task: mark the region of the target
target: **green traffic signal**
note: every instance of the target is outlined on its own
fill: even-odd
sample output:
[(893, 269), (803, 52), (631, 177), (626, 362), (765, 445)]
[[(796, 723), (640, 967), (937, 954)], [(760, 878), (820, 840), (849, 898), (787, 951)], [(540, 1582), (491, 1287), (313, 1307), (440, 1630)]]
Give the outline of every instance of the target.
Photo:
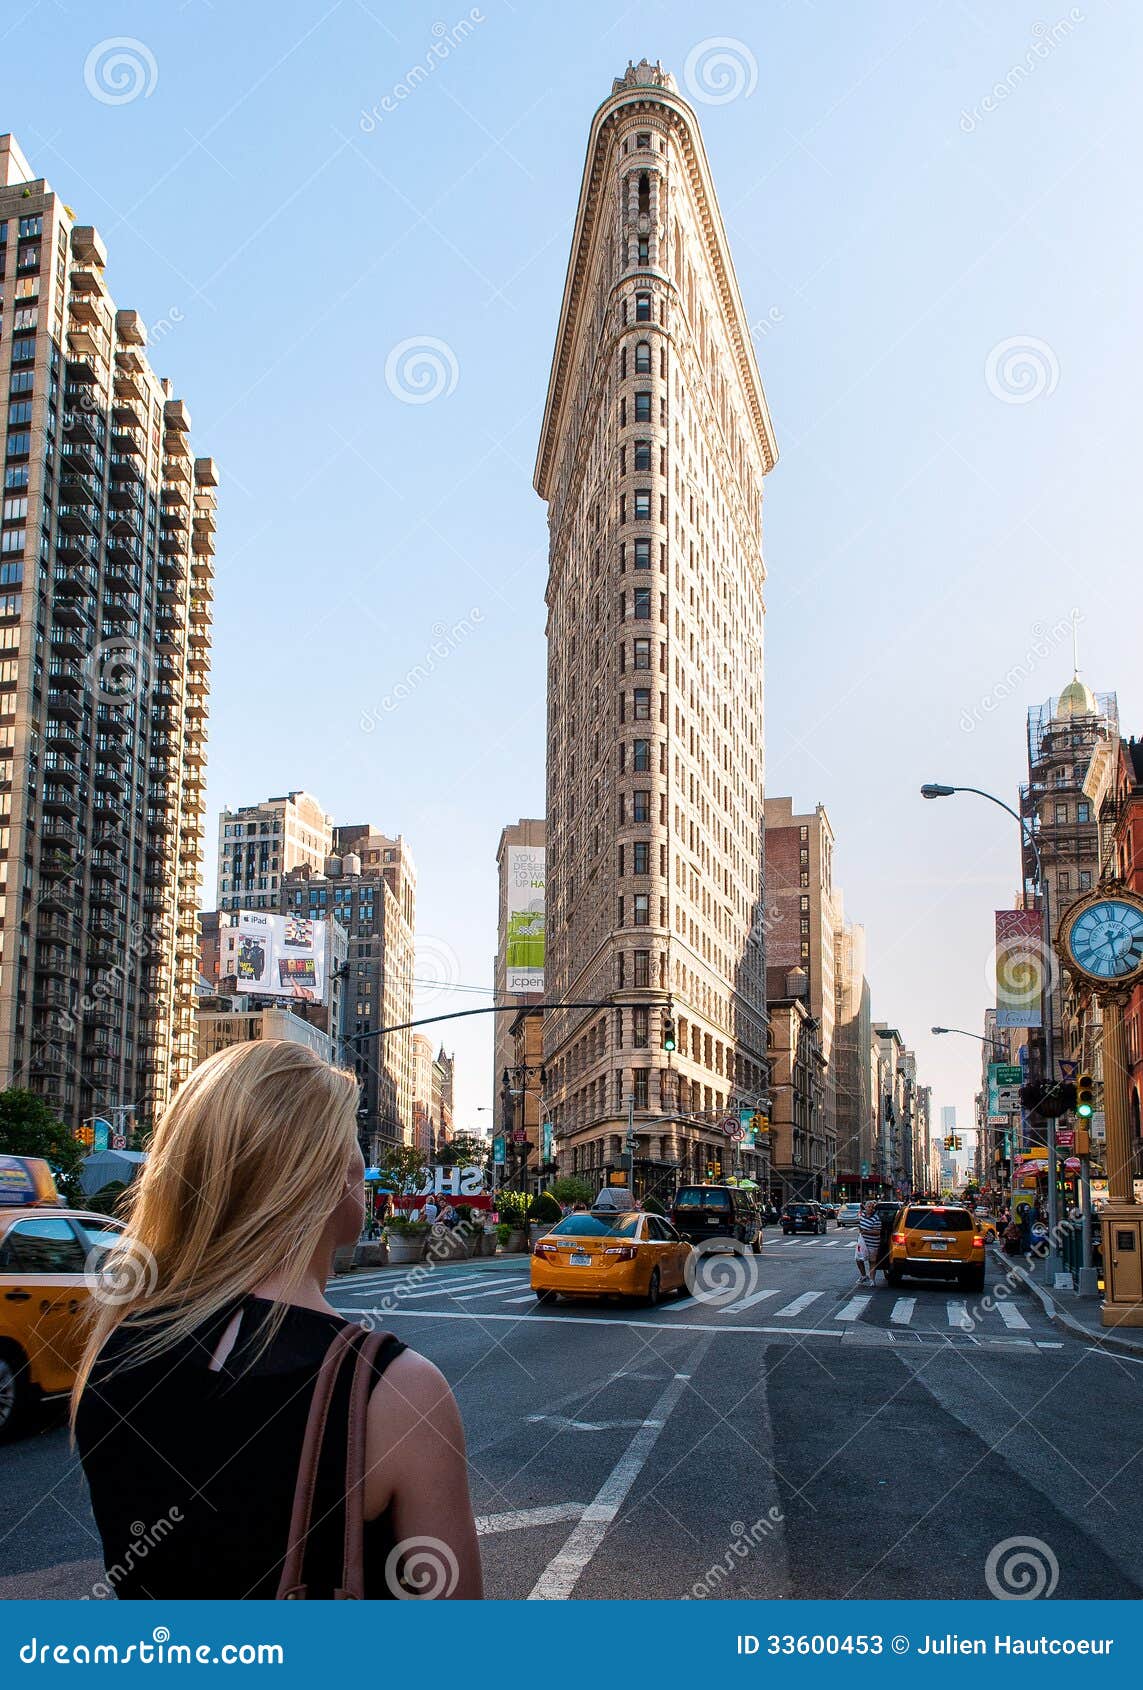
[(674, 1019), (670, 1015), (664, 1016), (662, 1036), (662, 1049), (667, 1052), (673, 1052), (676, 1048), (676, 1032)]
[(1090, 1118), (1094, 1111), (1094, 1079), (1090, 1073), (1080, 1074), (1076, 1084), (1077, 1103), (1075, 1111), (1078, 1117), (1085, 1120)]

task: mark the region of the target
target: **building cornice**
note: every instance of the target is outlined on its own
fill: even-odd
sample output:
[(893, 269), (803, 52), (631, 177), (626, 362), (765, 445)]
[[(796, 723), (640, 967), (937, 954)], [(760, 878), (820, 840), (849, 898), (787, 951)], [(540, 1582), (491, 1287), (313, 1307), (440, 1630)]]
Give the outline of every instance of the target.
[(618, 127), (633, 113), (647, 113), (667, 122), (685, 162), (705, 242), (710, 271), (717, 291), (765, 474), (777, 463), (777, 446), (724, 228), (696, 116), (683, 98), (666, 86), (627, 85), (612, 94), (597, 110), (590, 131), (533, 483), (540, 496), (549, 500), (578, 339), (583, 327), (583, 312), (590, 309), (589, 285), (599, 234), (607, 165)]

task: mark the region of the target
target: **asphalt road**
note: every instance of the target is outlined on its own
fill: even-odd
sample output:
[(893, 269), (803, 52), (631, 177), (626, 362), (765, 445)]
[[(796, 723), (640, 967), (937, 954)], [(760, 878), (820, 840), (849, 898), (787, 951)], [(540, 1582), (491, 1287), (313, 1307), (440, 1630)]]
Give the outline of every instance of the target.
[[(645, 1309), (567, 1301), (540, 1309), (528, 1289), (528, 1259), (510, 1258), (400, 1274), (355, 1275), (334, 1283), (335, 1305), (393, 1330), (443, 1368), (461, 1402), (489, 1597), (499, 1598), (980, 1597), (1004, 1587), (1028, 1577), (1061, 1598), (1128, 1598), (1143, 1595), (1143, 1546), (1130, 1520), (1143, 1466), (1143, 1364), (1064, 1336), (1024, 1293), (998, 1294), (995, 1264), (983, 1299), (931, 1282), (861, 1293), (854, 1287), (853, 1236), (832, 1231), (824, 1238), (767, 1236), (763, 1256), (706, 1265), (697, 1297)], [(0, 1596), (88, 1596), (102, 1571), (82, 1479), (57, 1413), (38, 1434), (0, 1449)], [(1001, 1547), (1014, 1538), (1036, 1540), (1028, 1551)]]

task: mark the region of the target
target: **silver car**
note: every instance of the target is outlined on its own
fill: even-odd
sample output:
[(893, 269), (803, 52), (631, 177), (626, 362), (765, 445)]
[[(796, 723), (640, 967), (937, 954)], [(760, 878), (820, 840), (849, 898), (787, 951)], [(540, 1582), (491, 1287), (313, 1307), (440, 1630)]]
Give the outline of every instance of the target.
[(857, 1202), (850, 1202), (839, 1207), (837, 1215), (837, 1226), (841, 1228), (858, 1225), (861, 1212), (861, 1205)]

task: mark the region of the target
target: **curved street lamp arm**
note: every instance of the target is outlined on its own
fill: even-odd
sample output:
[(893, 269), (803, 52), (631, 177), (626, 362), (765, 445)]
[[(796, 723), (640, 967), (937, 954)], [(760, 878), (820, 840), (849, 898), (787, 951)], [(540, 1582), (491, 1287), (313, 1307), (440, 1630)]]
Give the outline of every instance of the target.
[(1023, 816), (1004, 801), (984, 790), (968, 786), (957, 786), (952, 789), (957, 792), (965, 792), (980, 796), (1005, 811), (1017, 821), (1023, 836), (1033, 853), (1036, 863), (1038, 879), (1042, 879), (1042, 868), (1039, 847), (1033, 833)]

